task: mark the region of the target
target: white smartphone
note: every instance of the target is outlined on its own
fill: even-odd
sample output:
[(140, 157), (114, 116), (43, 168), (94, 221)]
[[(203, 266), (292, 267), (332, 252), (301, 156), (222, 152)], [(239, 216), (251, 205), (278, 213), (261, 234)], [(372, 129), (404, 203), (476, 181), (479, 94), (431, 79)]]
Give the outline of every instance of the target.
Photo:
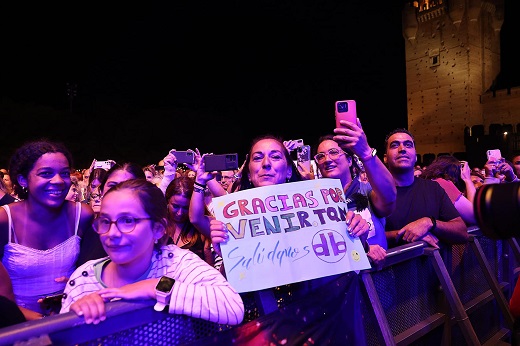
[(355, 100), (345, 100), (341, 101), (335, 101), (335, 111), (336, 127), (342, 127), (339, 120), (346, 120), (355, 124), (357, 123), (357, 119), (356, 102)]
[(487, 150), (486, 154), (489, 161), (490, 157), (494, 157), (494, 158), (499, 161), (503, 158), (502, 157), (500, 149), (495, 149), (491, 150)]
[(101, 168), (107, 171), (111, 169), (112, 165), (113, 167), (112, 161), (108, 160), (106, 161), (95, 161), (93, 168), (93, 169), (100, 168)]
[(298, 148), (297, 151), (297, 161), (302, 163), (307, 171), (311, 171), (311, 150), (310, 145), (302, 145), (304, 146)]

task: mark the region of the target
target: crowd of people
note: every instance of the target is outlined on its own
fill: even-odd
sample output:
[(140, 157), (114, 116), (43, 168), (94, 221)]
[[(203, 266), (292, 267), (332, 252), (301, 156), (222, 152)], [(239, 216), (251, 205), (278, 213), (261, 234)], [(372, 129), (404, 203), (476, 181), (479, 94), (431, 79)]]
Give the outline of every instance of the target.
[[(340, 180), (347, 208), (345, 234), (360, 239), (373, 268), (383, 267), (387, 249), (409, 242), (423, 241), (436, 248), (452, 244), (462, 244), (468, 241), (468, 227), (476, 224), (473, 203), (476, 192), (482, 185), (515, 182), (520, 174), (520, 154), (509, 159), (490, 157), (482, 169), (474, 168), (450, 155), (439, 156), (426, 167), (417, 166), (416, 140), (409, 131), (401, 128), (391, 131), (385, 139), (385, 152), (380, 154), (371, 146), (358, 118), (356, 123), (341, 120), (341, 126), (318, 138), (314, 149), (314, 164), (311, 169), (290, 157), (296, 142), (268, 134), (254, 139), (242, 165), (234, 170), (206, 172), (204, 160), (207, 155), (193, 149), (194, 164), (178, 164), (173, 149), (159, 163), (142, 166), (132, 162), (109, 161), (99, 168), (95, 159), (90, 168), (75, 170), (72, 155), (62, 144), (43, 139), (29, 142), (17, 149), (11, 158), (8, 169), (1, 169), (0, 192), (0, 292), (2, 308), (13, 312), (5, 325), (42, 318), (47, 315), (72, 311), (85, 318), (86, 323), (101, 323), (105, 318), (105, 303), (115, 299), (160, 299), (156, 287), (163, 276), (174, 280), (166, 304), (170, 313), (183, 314), (225, 324), (239, 325), (244, 319), (244, 301), (227, 281), (220, 245), (229, 240), (229, 232), (224, 223), (214, 217), (212, 198), (260, 187), (312, 179), (331, 178)], [(331, 282), (351, 293), (334, 319), (343, 327), (329, 332), (328, 340), (350, 340), (358, 346), (366, 343), (360, 317), (359, 280), (355, 271), (294, 283), (295, 296), (320, 304), (315, 292), (328, 289)], [(283, 330), (289, 340), (299, 333), (288, 328)], [(298, 323), (283, 315), (288, 325)]]

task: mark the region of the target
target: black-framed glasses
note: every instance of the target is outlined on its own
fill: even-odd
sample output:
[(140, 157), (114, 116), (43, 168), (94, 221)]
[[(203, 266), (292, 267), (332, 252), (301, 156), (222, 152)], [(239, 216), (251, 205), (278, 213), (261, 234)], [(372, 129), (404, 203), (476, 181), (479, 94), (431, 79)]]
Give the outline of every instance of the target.
[(330, 159), (334, 160), (346, 153), (342, 150), (337, 148), (332, 148), (327, 151), (328, 152), (323, 152), (317, 153), (314, 157), (315, 161), (319, 164), (325, 162), (326, 158), (327, 154), (328, 155)]
[(135, 228), (136, 224), (143, 220), (151, 220), (151, 218), (137, 218), (130, 216), (120, 216), (117, 220), (113, 221), (105, 217), (99, 217), (93, 220), (93, 227), (95, 231), (99, 234), (104, 234), (108, 232), (112, 224), (116, 224), (117, 229), (122, 233), (128, 233), (132, 232)]

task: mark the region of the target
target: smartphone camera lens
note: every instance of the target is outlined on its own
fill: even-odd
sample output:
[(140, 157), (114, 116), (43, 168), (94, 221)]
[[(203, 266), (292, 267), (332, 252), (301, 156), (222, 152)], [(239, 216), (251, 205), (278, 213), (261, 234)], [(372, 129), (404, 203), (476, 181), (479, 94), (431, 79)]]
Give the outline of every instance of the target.
[(348, 112), (348, 103), (346, 102), (338, 102), (337, 107), (338, 112), (342, 113), (344, 112)]

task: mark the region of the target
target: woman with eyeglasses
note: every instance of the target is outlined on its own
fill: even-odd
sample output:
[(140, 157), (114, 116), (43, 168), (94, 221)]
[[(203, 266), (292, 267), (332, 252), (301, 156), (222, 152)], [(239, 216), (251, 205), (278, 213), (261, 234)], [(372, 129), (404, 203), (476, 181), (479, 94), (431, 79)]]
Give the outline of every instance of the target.
[[(166, 245), (167, 211), (167, 203), (161, 190), (154, 184), (143, 179), (130, 179), (111, 187), (104, 195), (99, 216), (94, 221), (94, 228), (99, 235), (103, 246), (109, 256), (103, 258), (89, 261), (77, 269), (71, 276), (65, 289), (65, 295), (60, 313), (73, 311), (78, 315), (84, 317), (87, 324), (98, 324), (106, 319), (106, 303), (114, 299), (157, 299), (156, 311), (165, 308), (163, 304), (169, 305), (168, 312), (175, 314), (182, 314), (223, 324), (240, 324), (244, 315), (244, 306), (240, 296), (220, 273), (194, 253), (173, 244)], [(159, 282), (164, 280), (170, 283), (168, 288), (170, 296), (166, 301), (159, 300), (164, 297), (157, 292)]]
[[(96, 217), (99, 214), (101, 202), (104, 195), (111, 187), (116, 185), (120, 182), (131, 179), (138, 178), (146, 179), (145, 174), (140, 165), (132, 162), (116, 163), (114, 162), (111, 168), (107, 171), (100, 167), (104, 172), (97, 172), (95, 168), (90, 177), (92, 184), (89, 184), (92, 188), (90, 196), (90, 202), (93, 206)], [(75, 266), (80, 266), (89, 260), (104, 257), (106, 253), (102, 246), (98, 235), (94, 232), (88, 232), (86, 237), (81, 242), (82, 249), (80, 255)], [(98, 178), (101, 178), (100, 184), (97, 183)]]
[[(392, 175), (376, 154), (376, 150), (370, 147), (366, 136), (358, 119), (356, 124), (344, 120), (340, 121), (343, 126), (334, 130), (334, 135), (327, 135), (319, 138), (315, 158), (316, 165), (323, 178), (337, 178), (341, 180), (345, 196), (349, 202), (349, 210), (355, 210), (362, 215), (369, 222), (370, 226), (368, 237), (369, 250), (367, 254), (377, 268), (382, 266), (386, 257), (386, 251), (388, 247), (385, 232), (386, 216), (390, 215), (396, 206), (396, 198), (397, 192)], [(352, 155), (356, 155), (362, 165), (369, 182), (361, 184), (352, 174), (352, 167), (357, 164)]]

